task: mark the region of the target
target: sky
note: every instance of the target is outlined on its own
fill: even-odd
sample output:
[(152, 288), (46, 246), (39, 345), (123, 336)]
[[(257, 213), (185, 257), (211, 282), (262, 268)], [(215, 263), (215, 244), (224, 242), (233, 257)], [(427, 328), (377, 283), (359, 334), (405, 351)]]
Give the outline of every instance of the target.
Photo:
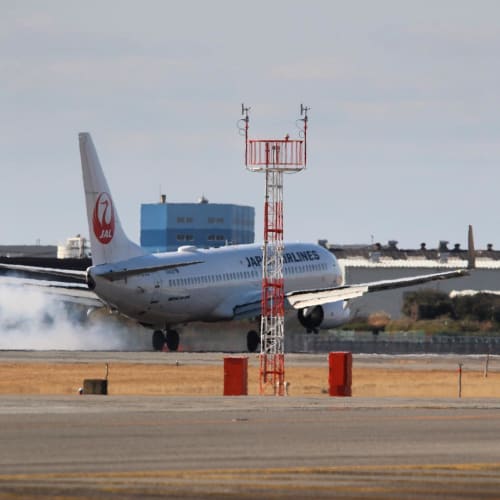
[(237, 128), (242, 103), (250, 107), (250, 137), (255, 138), (297, 137), (301, 103), (310, 107), (307, 169), (284, 178), (285, 240), (314, 242), (323, 238), (334, 244), (358, 244), (396, 240), (400, 248), (437, 247), (440, 240), (466, 245), (468, 224), (474, 227), (476, 246), (500, 248), (499, 200), (500, 170), (500, 29), (500, 4), (496, 1), (435, 0), (269, 1), (138, 1), (0, 0), (0, 222), (0, 244), (60, 244), (75, 234), (88, 235), (77, 135), (82, 131), (91, 132), (125, 230), (133, 241), (140, 241), (140, 204), (158, 201), (163, 192), (171, 202), (195, 202), (202, 194), (213, 203), (237, 203), (256, 207), (256, 240), (263, 240), (264, 176), (244, 169), (244, 140)]

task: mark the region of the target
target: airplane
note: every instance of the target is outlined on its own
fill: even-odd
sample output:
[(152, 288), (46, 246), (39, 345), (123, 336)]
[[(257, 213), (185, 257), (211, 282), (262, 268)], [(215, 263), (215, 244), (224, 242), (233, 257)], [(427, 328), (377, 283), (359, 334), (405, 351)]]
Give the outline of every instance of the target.
[[(92, 264), (86, 271), (79, 271), (0, 264), (0, 267), (18, 271), (35, 272), (74, 279), (75, 283), (40, 282), (43, 288), (65, 299), (96, 307), (104, 306), (153, 330), (152, 345), (155, 350), (162, 350), (166, 344), (169, 351), (177, 351), (180, 339), (177, 328), (194, 321), (215, 322), (259, 317), (261, 309), (262, 269), (262, 245), (248, 244), (205, 249), (182, 245), (177, 251), (153, 254), (147, 252), (128, 238), (124, 231), (90, 133), (79, 133), (79, 140), (82, 171), (91, 244)], [(299, 322), (308, 332), (332, 328), (348, 321), (350, 317), (349, 301), (366, 293), (393, 288), (405, 287), (436, 280), (466, 276), (467, 270), (461, 269), (419, 276), (350, 285), (344, 283), (343, 272), (333, 253), (320, 245), (305, 243), (285, 243), (283, 261), (286, 308), (295, 310)], [(247, 332), (247, 349), (254, 353), (260, 344), (260, 336), (254, 329)]]

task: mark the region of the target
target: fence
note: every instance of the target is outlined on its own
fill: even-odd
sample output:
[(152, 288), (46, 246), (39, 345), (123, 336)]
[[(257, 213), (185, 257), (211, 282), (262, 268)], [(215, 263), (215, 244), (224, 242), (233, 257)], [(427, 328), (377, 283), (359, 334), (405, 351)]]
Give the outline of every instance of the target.
[(285, 343), (287, 352), (296, 352), (327, 353), (333, 351), (348, 351), (354, 353), (398, 354), (500, 354), (500, 336), (454, 335), (449, 334), (429, 335), (418, 332), (384, 333), (375, 334), (364, 332), (345, 332), (329, 331), (316, 334), (295, 334), (286, 339)]

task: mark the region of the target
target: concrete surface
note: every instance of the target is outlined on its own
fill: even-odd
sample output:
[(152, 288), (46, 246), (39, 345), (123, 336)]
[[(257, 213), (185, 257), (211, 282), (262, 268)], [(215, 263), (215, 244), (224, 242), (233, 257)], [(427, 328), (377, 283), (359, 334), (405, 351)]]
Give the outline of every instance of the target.
[[(500, 498), (500, 399), (432, 399), (251, 397), (24, 396), (0, 396), (0, 499), (23, 498), (164, 498), (426, 498)], [(178, 356), (155, 353), (55, 353), (1, 352), (0, 362), (17, 359), (63, 360), (113, 360), (152, 362), (174, 362)], [(181, 360), (221, 363), (222, 355), (183, 354)], [(362, 357), (358, 362), (397, 366), (398, 358)], [(291, 363), (326, 363), (326, 357), (306, 355), (287, 359)], [(444, 365), (456, 365), (457, 357), (445, 358), (439, 360)], [(425, 365), (426, 358), (415, 357), (414, 364)]]

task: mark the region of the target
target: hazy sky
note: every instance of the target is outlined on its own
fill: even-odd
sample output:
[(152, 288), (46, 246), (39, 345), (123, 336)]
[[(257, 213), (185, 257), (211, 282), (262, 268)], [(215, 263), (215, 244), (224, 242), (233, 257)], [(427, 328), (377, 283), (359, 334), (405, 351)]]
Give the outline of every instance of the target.
[(297, 136), (296, 122), (301, 102), (309, 106), (308, 170), (285, 178), (285, 240), (315, 241), (320, 238), (335, 243), (365, 243), (395, 239), (402, 248), (416, 247), (423, 241), (435, 248), (441, 239), (465, 244), (468, 223), (474, 224), (477, 247), (492, 243), (500, 249), (500, 139), (500, 2), (483, 0), (425, 1), (218, 1), (0, 1), (0, 163), (1, 167), (0, 244), (58, 244), (77, 233), (88, 234), (82, 187), (77, 133), (91, 131), (124, 227), (132, 239), (139, 241), (140, 204), (157, 201), (161, 192), (172, 202), (196, 201), (202, 193), (212, 202), (255, 205), (257, 240), (262, 238), (263, 175), (244, 170), (244, 142), (236, 127), (242, 101), (251, 108), (250, 134), (256, 138)]

